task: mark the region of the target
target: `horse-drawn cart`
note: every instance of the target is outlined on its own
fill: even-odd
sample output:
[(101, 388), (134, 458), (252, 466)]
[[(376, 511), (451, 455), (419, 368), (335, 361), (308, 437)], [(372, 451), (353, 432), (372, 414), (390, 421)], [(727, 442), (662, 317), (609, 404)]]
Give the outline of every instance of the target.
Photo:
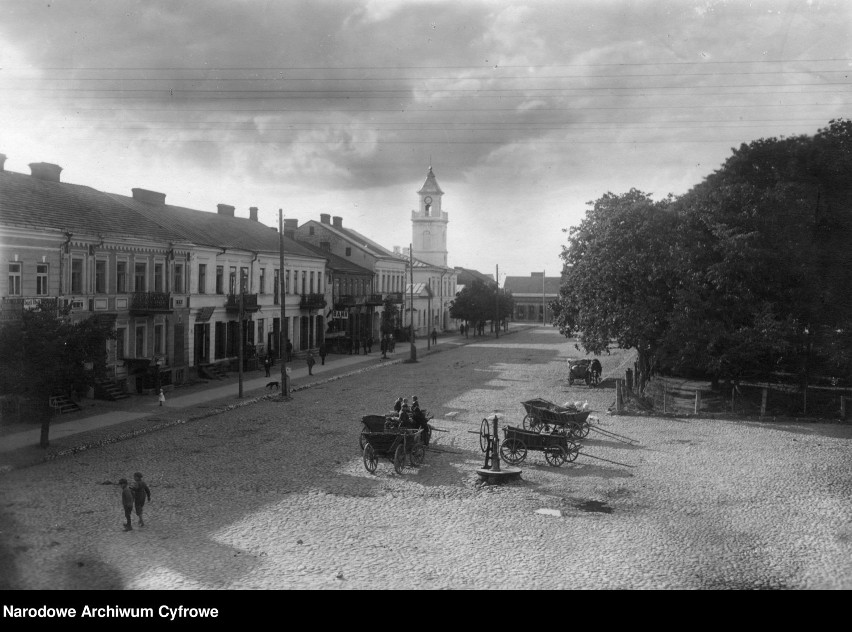
[(364, 443), (363, 452), (363, 459), (364, 465), (368, 472), (375, 473), (380, 457), (385, 457), (392, 461), (395, 470), (398, 474), (402, 474), (406, 464), (406, 456), (411, 467), (419, 467), (425, 459), (425, 447), (420, 438), (421, 430), (400, 428), (392, 431), (372, 432), (364, 432), (361, 436)]
[(588, 435), (590, 426), (588, 419), (591, 411), (579, 409), (572, 405), (566, 406), (561, 406), (540, 398), (537, 398), (521, 402), (527, 412), (522, 422), (523, 428), (530, 431), (548, 433), (554, 431), (574, 437), (584, 438)]
[(524, 461), (529, 451), (539, 451), (544, 453), (546, 461), (550, 465), (558, 467), (567, 461), (572, 463), (579, 454), (579, 446), (569, 438), (567, 434), (557, 432), (545, 434), (510, 426), (504, 429), (504, 440), (500, 446), (500, 456), (508, 463), (516, 465)]

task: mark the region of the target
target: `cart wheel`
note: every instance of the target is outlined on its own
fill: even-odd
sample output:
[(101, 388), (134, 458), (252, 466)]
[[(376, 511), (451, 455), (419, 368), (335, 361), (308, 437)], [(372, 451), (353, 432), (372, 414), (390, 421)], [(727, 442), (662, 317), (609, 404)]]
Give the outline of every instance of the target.
[(410, 460), (412, 467), (419, 467), (424, 461), (426, 452), (425, 447), (421, 444), (417, 442), (412, 449), (410, 456)]
[(522, 440), (515, 438), (508, 438), (503, 441), (500, 447), (500, 453), (502, 458), (507, 462), (514, 465), (522, 462), (525, 458), (527, 454), (526, 446)]
[(582, 422), (577, 426), (579, 426), (576, 432), (576, 436), (580, 438), (584, 438), (588, 436), (590, 429), (590, 425), (586, 422)]
[(568, 441), (565, 449), (565, 453), (566, 457), (569, 462), (574, 462), (579, 454), (579, 446), (573, 441)]
[(395, 471), (399, 474), (402, 474), (405, 466), (405, 450), (403, 445), (399, 445), (396, 450), (394, 456), (393, 462)]
[(489, 423), (487, 419), (483, 419), (481, 423), (480, 432), (480, 444), (481, 450), (484, 454), (487, 451), (488, 447), (489, 427)]
[(360, 447), (363, 451), (367, 444), (367, 442), (365, 434), (366, 430), (362, 430), (362, 431), (359, 436), (359, 443)]
[(534, 423), (534, 418), (528, 414), (523, 417), (522, 423), (522, 427), (526, 430), (532, 430)]
[(372, 474), (376, 471), (378, 463), (378, 458), (372, 445), (368, 444), (363, 448), (363, 459), (364, 465), (367, 471)]
[(545, 458), (548, 464), (555, 467), (559, 467), (568, 459), (568, 455), (565, 449), (560, 445), (556, 445), (550, 447), (545, 450)]

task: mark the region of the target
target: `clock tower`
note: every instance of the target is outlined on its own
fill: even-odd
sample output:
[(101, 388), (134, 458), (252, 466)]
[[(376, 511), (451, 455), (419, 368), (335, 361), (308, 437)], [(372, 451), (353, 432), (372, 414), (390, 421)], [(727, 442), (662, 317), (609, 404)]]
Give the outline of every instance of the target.
[(412, 212), (412, 244), (415, 257), (428, 263), (439, 266), (447, 266), (447, 234), (448, 214), (442, 210), (442, 198), (443, 194), (430, 165), (424, 185), (417, 192), (419, 199), (419, 209)]

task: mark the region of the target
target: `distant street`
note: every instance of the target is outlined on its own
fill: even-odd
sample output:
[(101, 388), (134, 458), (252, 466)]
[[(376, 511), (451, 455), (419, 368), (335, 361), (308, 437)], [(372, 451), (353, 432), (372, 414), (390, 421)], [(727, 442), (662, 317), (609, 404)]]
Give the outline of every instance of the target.
[[(552, 328), (541, 327), (478, 340), (406, 363), (363, 372), (297, 392), (291, 402), (264, 402), (0, 475), (0, 589), (232, 589), (265, 588), (330, 589), (402, 588), (435, 589), (851, 589), (852, 583), (852, 425), (611, 416), (606, 409), (614, 403), (613, 379), (633, 364), (631, 353), (602, 355), (604, 384), (596, 389), (567, 384), (567, 359), (583, 356)], [(522, 425), (524, 400), (540, 397), (558, 403), (587, 401), (605, 431), (634, 439), (635, 445), (592, 430), (575, 463), (551, 468), (541, 452), (530, 452), (521, 466), (523, 480), (500, 486), (479, 486), (475, 470), (484, 464), (478, 433), (483, 417), (499, 410), (502, 425)], [(434, 447), (421, 467), (396, 474), (390, 461), (381, 458), (375, 476), (365, 471), (358, 443), (361, 415), (388, 411), (396, 398), (416, 395), (434, 418)], [(141, 470), (152, 491), (145, 527), (123, 533), (120, 491), (114, 482)]]

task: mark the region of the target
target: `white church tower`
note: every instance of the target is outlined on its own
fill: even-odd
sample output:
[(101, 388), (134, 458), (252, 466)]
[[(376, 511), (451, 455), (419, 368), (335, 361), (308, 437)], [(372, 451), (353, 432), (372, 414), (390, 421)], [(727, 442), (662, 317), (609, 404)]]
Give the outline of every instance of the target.
[(439, 186), (430, 165), (424, 185), (416, 192), (419, 196), (419, 209), (412, 212), (412, 243), (415, 257), (420, 260), (437, 266), (447, 266), (448, 251), (447, 246), (447, 234), (448, 214), (442, 210), (442, 197), (444, 193)]

